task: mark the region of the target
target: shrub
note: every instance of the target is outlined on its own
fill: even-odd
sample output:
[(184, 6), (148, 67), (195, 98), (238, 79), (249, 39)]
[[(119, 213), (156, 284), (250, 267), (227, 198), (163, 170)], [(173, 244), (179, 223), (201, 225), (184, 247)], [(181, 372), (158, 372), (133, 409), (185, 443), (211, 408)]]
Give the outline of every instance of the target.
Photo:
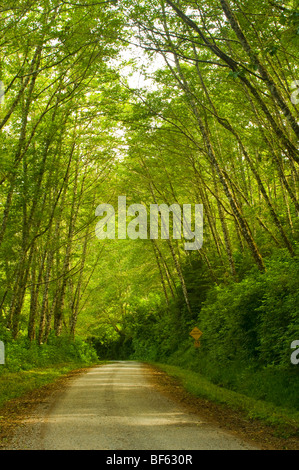
[(67, 337), (59, 337), (51, 336), (46, 344), (39, 345), (35, 342), (30, 342), (25, 338), (21, 338), (17, 340), (13, 340), (6, 334), (5, 349), (6, 360), (4, 366), (1, 366), (0, 372), (7, 371), (15, 372), (23, 370), (29, 370), (35, 368), (58, 364), (74, 362), (79, 363), (92, 363), (98, 360), (97, 355), (93, 347), (86, 342), (79, 338), (71, 340)]

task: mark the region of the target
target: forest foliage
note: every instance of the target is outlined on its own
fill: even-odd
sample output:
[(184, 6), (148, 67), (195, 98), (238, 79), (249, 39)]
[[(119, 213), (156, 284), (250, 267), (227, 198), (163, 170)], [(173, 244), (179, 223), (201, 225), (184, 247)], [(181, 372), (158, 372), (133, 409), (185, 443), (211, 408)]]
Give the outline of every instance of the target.
[[(100, 358), (132, 358), (173, 363), (200, 371), (216, 383), (267, 396), (270, 391), (256, 385), (262, 381), (290, 406), (298, 406), (295, 392), (285, 393), (281, 384), (286, 379), (290, 390), (298, 383), (298, 368), (290, 362), (291, 342), (299, 338), (298, 291), (298, 108), (296, 83), (298, 79), (299, 12), (295, 1), (271, 0), (140, 1), (26, 0), (0, 3), (0, 77), (4, 92), (0, 106), (1, 153), (0, 180), (0, 338), (6, 343), (12, 369), (37, 364), (60, 358), (58, 350), (71, 358), (70, 347), (93, 361), (92, 344)], [(119, 195), (126, 195), (128, 204), (204, 204), (204, 236), (201, 250), (184, 251), (184, 239), (138, 239), (96, 239), (97, 205), (106, 202), (116, 207)], [(201, 347), (195, 350), (188, 332), (196, 325), (202, 330)]]

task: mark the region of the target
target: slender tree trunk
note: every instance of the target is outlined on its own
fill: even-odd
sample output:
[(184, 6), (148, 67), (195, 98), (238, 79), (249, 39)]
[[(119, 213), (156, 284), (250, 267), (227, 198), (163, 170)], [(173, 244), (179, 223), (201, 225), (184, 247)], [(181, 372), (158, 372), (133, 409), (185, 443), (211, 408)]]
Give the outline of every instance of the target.
[(164, 278), (163, 273), (160, 262), (159, 257), (157, 253), (155, 244), (153, 240), (151, 240), (152, 244), (153, 250), (160, 275), (161, 283), (166, 301), (166, 302), (169, 307), (169, 300), (167, 292), (167, 290)]
[(265, 67), (262, 63), (258, 55), (252, 49), (239, 23), (237, 18), (231, 9), (227, 0), (220, 0), (221, 5), (226, 16), (232, 28), (236, 34), (244, 50), (248, 55), (253, 63), (257, 65), (260, 74), (262, 79), (267, 86), (271, 94), (281, 110), (288, 121), (298, 140), (299, 138), (299, 126), (297, 123), (297, 121), (281, 95), (279, 90), (274, 82), (268, 73)]
[[(69, 269), (71, 257), (72, 241), (76, 219), (78, 208), (76, 209), (77, 186), (78, 182), (78, 158), (77, 156), (75, 174), (74, 178), (74, 182), (72, 202), (69, 223), (69, 227), (68, 234), (66, 240), (66, 249), (64, 258), (64, 262), (62, 272), (62, 281), (58, 295), (57, 301), (55, 306), (54, 317), (54, 328), (56, 336), (60, 336), (62, 330), (63, 318), (63, 313), (64, 301), (67, 283)], [(72, 154), (73, 153), (75, 144), (73, 144)]]
[[(176, 54), (174, 54), (176, 65), (179, 74), (179, 78), (174, 72), (174, 75), (183, 91), (186, 93), (191, 109), (195, 116), (200, 130), (209, 160), (212, 165), (215, 169), (226, 196), (230, 204), (233, 213), (237, 220), (243, 236), (246, 241), (256, 263), (261, 272), (265, 272), (265, 266), (261, 255), (246, 221), (241, 212), (240, 208), (231, 191), (228, 184), (223, 171), (219, 163), (210, 140), (208, 131), (205, 126), (197, 108), (194, 102), (193, 98), (180, 67)], [(168, 64), (168, 65), (173, 73), (172, 67)]]

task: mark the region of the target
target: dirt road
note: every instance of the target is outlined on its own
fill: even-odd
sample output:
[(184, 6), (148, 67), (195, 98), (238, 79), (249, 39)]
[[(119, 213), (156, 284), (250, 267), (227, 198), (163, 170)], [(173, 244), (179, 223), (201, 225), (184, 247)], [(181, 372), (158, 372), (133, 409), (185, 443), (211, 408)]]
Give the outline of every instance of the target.
[(233, 435), (220, 429), (193, 413), (188, 412), (183, 406), (158, 391), (149, 378), (150, 370), (140, 362), (120, 361), (93, 368), (71, 380), (66, 389), (47, 402), (39, 405), (32, 416), (26, 420), (23, 426), (18, 429), (10, 445), (10, 449), (59, 450), (153, 450), (244, 449), (254, 449)]

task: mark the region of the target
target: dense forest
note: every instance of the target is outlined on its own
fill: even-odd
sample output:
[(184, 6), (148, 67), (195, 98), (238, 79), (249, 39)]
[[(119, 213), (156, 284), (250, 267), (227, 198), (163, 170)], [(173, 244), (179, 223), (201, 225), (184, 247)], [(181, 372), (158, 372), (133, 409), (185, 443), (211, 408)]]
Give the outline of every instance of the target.
[[(298, 244), (299, 80), (298, 56), (299, 36), (299, 12), (295, 0), (179, 0), (124, 1), (70, 0), (21, 0), (0, 2), (1, 157), (0, 176), (0, 339), (6, 344), (6, 369), (15, 370), (59, 362), (75, 357), (107, 359), (124, 358), (168, 363), (198, 371), (215, 383), (298, 410), (298, 365), (291, 362), (291, 343), (299, 338)], [(99, 204), (110, 204), (117, 209), (119, 196), (126, 196), (127, 205), (140, 204), (149, 209), (151, 204), (203, 204), (203, 242), (200, 249), (186, 251), (183, 238), (142, 237), (136, 223), (135, 237), (98, 239), (95, 231), (99, 218), (96, 211)], [(196, 326), (203, 332), (199, 348), (195, 348), (189, 332)]]

